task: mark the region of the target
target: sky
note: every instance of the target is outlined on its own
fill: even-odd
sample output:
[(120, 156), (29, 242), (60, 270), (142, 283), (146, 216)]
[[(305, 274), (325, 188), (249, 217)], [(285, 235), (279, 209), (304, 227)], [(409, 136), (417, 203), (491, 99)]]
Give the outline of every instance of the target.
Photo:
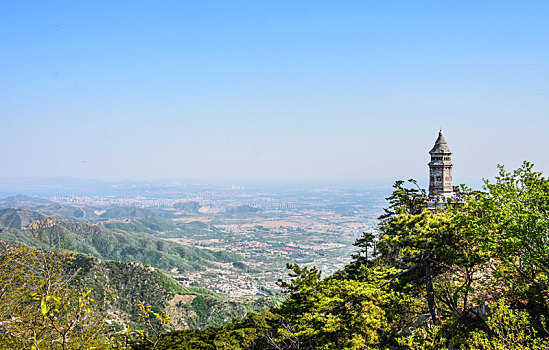
[(207, 1), (6, 1), (0, 1), (0, 178), (39, 177), (69, 177), (97, 179), (147, 179), (170, 178), (265, 180), (389, 181), (412, 178), (427, 182), (429, 152), (441, 127), (454, 154), (454, 183), (494, 177), (497, 163), (514, 170), (525, 160), (533, 162), (537, 170), (549, 173), (549, 2), (545, 1)]

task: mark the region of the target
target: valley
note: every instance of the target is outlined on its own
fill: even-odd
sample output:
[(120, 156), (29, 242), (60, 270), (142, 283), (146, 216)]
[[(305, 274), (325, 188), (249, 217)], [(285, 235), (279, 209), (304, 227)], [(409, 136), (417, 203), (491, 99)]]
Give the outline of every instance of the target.
[[(353, 241), (364, 231), (373, 230), (377, 218), (381, 213), (387, 189), (370, 190), (332, 187), (265, 190), (261, 189), (246, 189), (240, 186), (195, 186), (191, 190), (173, 185), (150, 189), (151, 185), (142, 186), (141, 190), (128, 186), (132, 190), (124, 192), (118, 186), (113, 193), (77, 194), (33, 197), (23, 196), (11, 196), (0, 199), (0, 208), (18, 208), (37, 213), (32, 216), (27, 211), (23, 223), (38, 215), (57, 218), (73, 250), (100, 258), (121, 261), (134, 261), (160, 268), (179, 282), (182, 286), (206, 288), (229, 299), (253, 299), (277, 295), (281, 292), (276, 282), (287, 277), (286, 263), (297, 263), (301, 266), (316, 266), (326, 275), (333, 273), (349, 262), (354, 251)], [(0, 239), (21, 242), (32, 245), (29, 233), (22, 227), (4, 227), (0, 233)]]

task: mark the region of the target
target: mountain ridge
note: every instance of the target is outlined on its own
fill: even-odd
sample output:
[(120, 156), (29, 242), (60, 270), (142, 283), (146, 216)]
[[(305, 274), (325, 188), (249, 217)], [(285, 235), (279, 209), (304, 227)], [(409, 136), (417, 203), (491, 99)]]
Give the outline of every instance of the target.
[[(128, 230), (107, 228), (103, 223), (75, 222), (69, 222), (54, 218), (49, 226), (31, 230), (24, 227), (12, 228), (7, 227), (0, 230), (0, 239), (10, 242), (21, 243), (32, 247), (45, 248), (34, 237), (35, 232), (42, 230), (46, 234), (61, 234), (64, 241), (71, 250), (90, 255), (102, 259), (113, 260), (125, 262), (134, 261), (149, 265), (166, 270), (177, 268), (180, 272), (191, 271), (201, 271), (208, 267), (213, 267), (215, 263), (230, 263), (242, 261), (243, 257), (235, 253), (181, 245), (177, 243), (164, 240), (145, 232), (135, 232)], [(18, 212), (15, 208), (11, 212)]]
[(27, 227), (31, 224), (36, 221), (42, 220), (47, 217), (42, 214), (33, 210), (17, 208), (7, 208), (3, 209), (0, 209), (0, 229), (19, 229)]

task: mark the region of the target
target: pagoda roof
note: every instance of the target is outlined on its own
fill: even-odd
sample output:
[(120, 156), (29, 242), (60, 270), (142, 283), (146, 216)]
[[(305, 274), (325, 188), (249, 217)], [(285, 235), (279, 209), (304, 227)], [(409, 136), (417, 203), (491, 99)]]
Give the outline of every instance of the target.
[(433, 147), (429, 152), (431, 154), (435, 154), (443, 153), (450, 154), (452, 153), (444, 137), (442, 130), (441, 131), (440, 129), (439, 134), (434, 146)]

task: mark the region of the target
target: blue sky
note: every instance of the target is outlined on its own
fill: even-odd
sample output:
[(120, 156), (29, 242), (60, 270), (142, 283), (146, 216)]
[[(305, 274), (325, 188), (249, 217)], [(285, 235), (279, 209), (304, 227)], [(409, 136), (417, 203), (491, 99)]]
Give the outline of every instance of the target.
[(245, 180), (285, 180), (294, 179), (370, 180), (427, 177), (428, 153), (441, 126), (454, 153), (456, 182), (464, 182), (495, 175), (498, 162), (514, 169), (525, 159), (535, 163), (538, 170), (549, 172), (549, 4), (545, 1), (255, 1), (104, 1), (84, 2), (2, 1), (0, 28), (0, 147), (1, 177), (56, 176), (109, 179), (200, 178), (235, 178)]

